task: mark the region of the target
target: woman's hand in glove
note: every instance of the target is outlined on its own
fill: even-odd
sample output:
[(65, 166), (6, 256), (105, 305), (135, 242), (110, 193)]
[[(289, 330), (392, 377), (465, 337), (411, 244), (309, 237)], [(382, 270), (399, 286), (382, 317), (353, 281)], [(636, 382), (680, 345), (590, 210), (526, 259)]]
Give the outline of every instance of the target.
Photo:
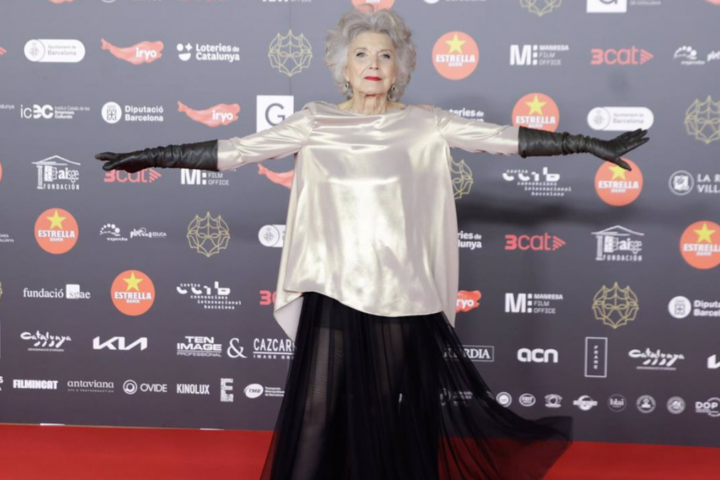
[(95, 155), (95, 158), (105, 162), (102, 167), (104, 171), (119, 170), (123, 170), (130, 173), (135, 173), (144, 169), (154, 167), (153, 156), (145, 154), (143, 151), (134, 151), (136, 152), (124, 153), (105, 152)]
[(209, 140), (209, 141), (177, 145), (170, 145), (163, 147), (147, 148), (143, 150), (126, 153), (105, 152), (95, 155), (96, 159), (107, 162), (102, 166), (105, 171), (116, 170), (122, 170), (132, 173), (148, 168), (182, 168), (218, 171), (218, 140)]
[(631, 170), (631, 167), (624, 161), (620, 157), (635, 149), (649, 141), (649, 137), (645, 137), (647, 130), (638, 129), (631, 132), (626, 132), (610, 140), (601, 140), (593, 137), (589, 137), (584, 151), (592, 154), (599, 158), (616, 164), (627, 170)]
[(551, 132), (538, 129), (527, 128), (520, 126), (519, 131), (519, 153), (521, 157), (566, 155), (578, 153), (590, 153), (597, 157), (618, 165), (627, 170), (631, 170), (630, 166), (624, 161), (620, 157), (649, 141), (649, 137), (644, 137), (647, 131), (640, 129), (622, 134), (611, 140), (605, 140), (583, 135), (572, 135), (566, 132)]

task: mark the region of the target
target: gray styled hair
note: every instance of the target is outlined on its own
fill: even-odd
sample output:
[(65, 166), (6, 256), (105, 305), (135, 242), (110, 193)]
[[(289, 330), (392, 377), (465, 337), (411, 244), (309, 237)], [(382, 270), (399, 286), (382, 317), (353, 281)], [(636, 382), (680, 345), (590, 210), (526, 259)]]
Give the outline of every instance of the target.
[(388, 9), (364, 12), (354, 8), (341, 17), (336, 27), (328, 31), (326, 38), (326, 51), (324, 61), (326, 66), (330, 69), (339, 90), (347, 99), (351, 98), (353, 94), (351, 85), (345, 86), (344, 70), (347, 64), (348, 47), (358, 35), (367, 32), (385, 33), (389, 36), (396, 50), (397, 77), (393, 88), (388, 94), (388, 99), (395, 102), (401, 98), (409, 82), (416, 65), (416, 50), (412, 40), (412, 33), (406, 26), (404, 20), (396, 13)]

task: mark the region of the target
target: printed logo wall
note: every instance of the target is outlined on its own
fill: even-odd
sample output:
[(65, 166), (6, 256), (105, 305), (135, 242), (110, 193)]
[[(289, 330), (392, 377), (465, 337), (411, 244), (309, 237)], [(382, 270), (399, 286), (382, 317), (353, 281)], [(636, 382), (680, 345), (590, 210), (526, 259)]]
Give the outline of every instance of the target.
[[(5, 134), (0, 151), (0, 422), (19, 422), (271, 430), (275, 424), (295, 346), (273, 319), (276, 282), (286, 230), (286, 211), (297, 164), (288, 156), (222, 172), (162, 169), (104, 172), (92, 154), (245, 136), (275, 127), (311, 100), (342, 101), (323, 62), (325, 33), (349, 9), (396, 9), (407, 21), (418, 49), (416, 69), (401, 103), (434, 105), (471, 120), (593, 136), (605, 140), (639, 128), (650, 128), (651, 143), (624, 156), (631, 172), (588, 155), (522, 158), (453, 150), (449, 174), (458, 211), (460, 274), (455, 321), (466, 353), (503, 406), (533, 417), (558, 414), (581, 417), (574, 436), (579, 440), (719, 446), (720, 350), (716, 333), (720, 319), (720, 161), (720, 48), (714, 34), (720, 14), (720, 1), (488, 0), (38, 0), (5, 4), (0, 21), (0, 64), (4, 84), (16, 86), (0, 93), (0, 119)], [(442, 408), (461, 408), (470, 392), (438, 392)], [(116, 18), (140, 18), (155, 29), (110, 29)], [(566, 27), (542, 40), (561, 17)], [(28, 35), (25, 24), (40, 27)]]

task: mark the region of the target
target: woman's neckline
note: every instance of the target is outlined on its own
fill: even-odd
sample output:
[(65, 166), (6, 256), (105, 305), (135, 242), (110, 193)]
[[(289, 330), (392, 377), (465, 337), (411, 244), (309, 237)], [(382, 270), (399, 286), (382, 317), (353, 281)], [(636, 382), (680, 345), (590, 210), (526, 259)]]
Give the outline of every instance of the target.
[(339, 108), (336, 104), (331, 103), (323, 101), (318, 101), (318, 102), (329, 106), (338, 111), (352, 115), (356, 116), (365, 117), (379, 116), (383, 116), (405, 111), (410, 105), (407, 104), (400, 108), (396, 108), (388, 111), (384, 113), (372, 114), (363, 114)]

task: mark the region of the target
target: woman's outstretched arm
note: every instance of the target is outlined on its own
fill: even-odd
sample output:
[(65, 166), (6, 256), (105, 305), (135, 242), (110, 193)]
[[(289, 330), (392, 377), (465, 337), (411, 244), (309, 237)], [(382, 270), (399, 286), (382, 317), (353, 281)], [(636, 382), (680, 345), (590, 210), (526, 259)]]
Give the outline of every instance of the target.
[(583, 135), (572, 135), (566, 132), (550, 132), (542, 130), (506, 125), (500, 125), (468, 119), (437, 107), (432, 107), (439, 130), (451, 148), (459, 148), (467, 151), (506, 155), (518, 154), (522, 157), (565, 155), (577, 153), (589, 153), (601, 159), (615, 163), (626, 169), (630, 169), (629, 165), (619, 157), (647, 142), (650, 138), (644, 136), (648, 131), (640, 129), (622, 134), (611, 140), (605, 140)]
[(302, 148), (311, 132), (314, 121), (314, 106), (311, 102), (272, 128), (242, 137), (160, 147), (150, 148), (127, 153), (106, 152), (95, 155), (96, 159), (106, 162), (103, 166), (104, 171), (122, 170), (132, 173), (148, 168), (182, 168), (221, 171), (233, 169), (249, 163), (254, 163), (270, 159), (282, 158), (295, 153)]

